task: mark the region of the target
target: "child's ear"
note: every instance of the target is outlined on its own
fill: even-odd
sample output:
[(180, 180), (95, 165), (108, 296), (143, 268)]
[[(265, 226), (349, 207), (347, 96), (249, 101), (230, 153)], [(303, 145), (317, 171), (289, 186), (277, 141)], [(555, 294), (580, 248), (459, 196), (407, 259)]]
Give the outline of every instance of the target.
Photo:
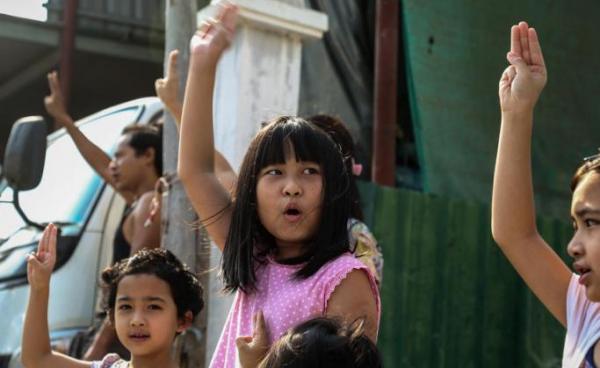
[(179, 325), (177, 329), (177, 333), (181, 333), (187, 329), (192, 326), (193, 320), (193, 315), (191, 311), (186, 311), (183, 317), (179, 319)]

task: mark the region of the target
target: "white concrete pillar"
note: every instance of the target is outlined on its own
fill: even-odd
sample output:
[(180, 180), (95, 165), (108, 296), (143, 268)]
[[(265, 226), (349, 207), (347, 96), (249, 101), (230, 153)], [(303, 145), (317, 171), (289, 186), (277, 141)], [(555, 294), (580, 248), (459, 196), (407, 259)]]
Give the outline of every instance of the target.
[[(235, 169), (239, 168), (249, 143), (262, 122), (280, 115), (296, 115), (298, 108), (302, 39), (319, 39), (327, 28), (327, 19), (326, 14), (303, 8), (303, 0), (238, 0), (239, 18), (235, 39), (223, 56), (218, 67), (214, 99), (215, 141), (216, 146), (230, 162)], [(198, 25), (206, 17), (214, 14), (214, 5), (199, 13)]]
[[(328, 27), (327, 16), (323, 13), (304, 8), (304, 0), (235, 0), (239, 10), (237, 30), (233, 43), (223, 56), (218, 66), (214, 97), (214, 130), (216, 147), (229, 161), (233, 168), (237, 171), (249, 144), (262, 123), (280, 115), (296, 115), (298, 110), (302, 43), (305, 40), (320, 39)], [(219, 293), (223, 285), (216, 277), (218, 272), (212, 271), (208, 288), (210, 295), (208, 309), (208, 328), (207, 365), (219, 338), (233, 298)], [(211, 5), (198, 13), (198, 24), (208, 17), (215, 15), (216, 5), (221, 1), (213, 1)], [(214, 271), (219, 269), (221, 253), (214, 245), (211, 249), (211, 266)]]

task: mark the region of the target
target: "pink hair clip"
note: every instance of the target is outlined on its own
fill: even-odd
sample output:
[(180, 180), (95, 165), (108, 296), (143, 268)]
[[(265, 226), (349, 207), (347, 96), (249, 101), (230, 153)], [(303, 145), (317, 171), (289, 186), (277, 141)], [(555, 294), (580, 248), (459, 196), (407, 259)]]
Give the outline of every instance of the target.
[(352, 166), (352, 174), (355, 176), (360, 176), (362, 172), (363, 168), (363, 165), (361, 164), (354, 163)]

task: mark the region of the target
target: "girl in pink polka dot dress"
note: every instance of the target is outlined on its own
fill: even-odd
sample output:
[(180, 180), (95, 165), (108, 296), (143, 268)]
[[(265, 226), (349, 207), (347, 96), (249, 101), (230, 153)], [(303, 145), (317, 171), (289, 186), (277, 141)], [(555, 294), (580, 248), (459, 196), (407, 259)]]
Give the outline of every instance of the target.
[(333, 316), (349, 322), (364, 317), (366, 335), (376, 342), (380, 313), (380, 301), (375, 279), (367, 267), (349, 253), (347, 225), (351, 209), (349, 177), (339, 148), (326, 133), (301, 118), (285, 116), (274, 119), (260, 130), (250, 144), (241, 166), (233, 197), (215, 176), (212, 116), (212, 100), (216, 67), (220, 57), (234, 35), (237, 9), (232, 5), (224, 5), (216, 19), (203, 24), (190, 42), (190, 67), (184, 100), (180, 139), (179, 176), (194, 207), (213, 241), (223, 250), (222, 271), (226, 290), (237, 293), (211, 362), (211, 367), (234, 367), (239, 364), (235, 341), (238, 337), (252, 335), (252, 317), (261, 310), (269, 330), (269, 343), (278, 339), (286, 330), (306, 320), (320, 316)]

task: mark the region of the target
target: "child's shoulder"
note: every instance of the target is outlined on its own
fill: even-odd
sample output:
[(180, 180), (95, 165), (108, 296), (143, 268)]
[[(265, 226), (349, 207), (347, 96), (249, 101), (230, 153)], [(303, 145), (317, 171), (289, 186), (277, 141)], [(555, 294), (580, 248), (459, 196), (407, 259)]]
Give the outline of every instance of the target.
[(327, 274), (332, 276), (337, 275), (345, 275), (352, 271), (356, 269), (363, 269), (370, 272), (366, 266), (349, 252), (347, 252), (331, 260), (322, 266), (317, 273), (323, 275)]
[(118, 354), (108, 354), (100, 361), (93, 362), (91, 368), (127, 368), (128, 362), (121, 359)]

